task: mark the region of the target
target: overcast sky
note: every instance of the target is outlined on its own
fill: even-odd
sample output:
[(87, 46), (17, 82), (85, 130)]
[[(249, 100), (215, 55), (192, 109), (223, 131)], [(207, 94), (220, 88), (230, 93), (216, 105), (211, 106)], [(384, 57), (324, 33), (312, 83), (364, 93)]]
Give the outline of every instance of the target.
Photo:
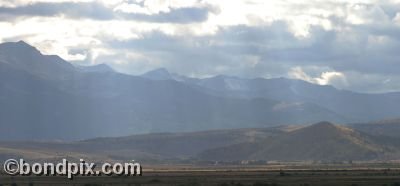
[(318, 84), (329, 84), (340, 88), (363, 92), (377, 92), (400, 91), (400, 0), (287, 0), (283, 1), (263, 0), (170, 0), (98, 0), (0, 0), (0, 42), (23, 40), (33, 45), (46, 54), (56, 54), (75, 64), (90, 65), (104, 63), (108, 64), (118, 71), (137, 75), (153, 69), (163, 67), (173, 72), (194, 77), (206, 77), (222, 74), (244, 77), (285, 77), (301, 79)]

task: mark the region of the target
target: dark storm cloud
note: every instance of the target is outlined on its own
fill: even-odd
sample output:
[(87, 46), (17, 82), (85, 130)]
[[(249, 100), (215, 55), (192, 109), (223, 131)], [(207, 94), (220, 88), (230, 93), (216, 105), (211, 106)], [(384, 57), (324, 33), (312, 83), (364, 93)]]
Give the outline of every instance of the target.
[(72, 18), (87, 18), (103, 20), (111, 19), (115, 18), (112, 12), (102, 5), (98, 3), (78, 3), (64, 2), (62, 3), (37, 3), (31, 4), (15, 7), (0, 7), (0, 14), (4, 15), (15, 16), (13, 17), (22, 16), (43, 16), (48, 17), (60, 15), (65, 15)]
[(168, 22), (181, 23), (202, 22), (208, 19), (208, 12), (209, 10), (205, 8), (178, 8), (180, 9), (175, 9), (170, 12), (164, 13), (166, 12), (160, 12), (159, 14), (155, 15), (136, 14), (132, 13), (119, 13), (120, 16), (124, 17), (124, 19), (141, 20), (141, 21), (152, 22)]
[(186, 38), (177, 36), (170, 36), (160, 32), (154, 32), (146, 34), (140, 39), (135, 39), (123, 41), (112, 41), (108, 43), (108, 47), (116, 49), (127, 49), (141, 53), (152, 57), (161, 59), (168, 68), (184, 74), (189, 73), (205, 75), (216, 75), (222, 73), (249, 76), (265, 76), (267, 72), (274, 75), (283, 74), (285, 64), (269, 61), (262, 61), (254, 66), (247, 60), (253, 56), (259, 56), (267, 58), (271, 46), (281, 47), (289, 45), (296, 45), (297, 39), (287, 31), (287, 25), (283, 22), (277, 22), (268, 27), (255, 27), (239, 26), (222, 28), (218, 34), (211, 36), (203, 36)]
[(98, 20), (116, 20), (120, 19), (125, 20), (133, 20), (149, 22), (172, 23), (182, 23), (201, 22), (207, 20), (209, 9), (207, 8), (197, 8), (193, 7), (172, 9), (168, 12), (161, 12), (158, 14), (149, 15), (136, 13), (130, 13), (116, 12), (100, 3), (95, 2), (81, 3), (64, 2), (60, 3), (37, 3), (14, 7), (0, 7), (0, 20), (10, 20), (15, 19), (21, 16), (33, 16), (50, 17), (62, 15), (75, 19), (80, 19), (84, 18)]
[[(109, 43), (111, 48), (132, 49), (153, 57), (158, 57), (164, 61), (166, 66), (171, 69), (184, 69), (182, 66), (200, 71), (199, 74), (204, 73), (219, 74), (218, 67), (225, 69), (224, 73), (237, 73), (254, 76), (265, 75), (281, 75), (286, 71), (295, 66), (314, 66), (324, 68), (330, 68), (337, 71), (355, 71), (361, 73), (389, 75), (400, 73), (399, 61), (400, 53), (396, 51), (400, 46), (398, 27), (388, 25), (386, 30), (371, 26), (353, 26), (351, 31), (326, 30), (319, 26), (312, 26), (309, 31), (310, 35), (306, 38), (297, 38), (290, 32), (287, 23), (280, 21), (267, 26), (252, 27), (248, 26), (239, 26), (223, 27), (216, 35), (185, 38), (183, 37), (166, 35), (160, 32), (145, 34), (142, 38), (124, 41), (114, 41)], [(371, 38), (385, 36), (389, 42), (381, 45), (370, 42)], [(259, 61), (255, 64), (251, 64), (252, 55)], [(185, 73), (185, 69), (181, 73)]]

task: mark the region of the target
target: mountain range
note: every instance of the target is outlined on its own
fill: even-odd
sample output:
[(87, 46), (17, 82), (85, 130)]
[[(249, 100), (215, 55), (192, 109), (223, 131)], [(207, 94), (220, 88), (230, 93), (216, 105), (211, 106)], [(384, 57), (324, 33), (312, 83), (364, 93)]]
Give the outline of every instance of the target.
[(159, 69), (137, 76), (118, 73), (108, 66), (103, 64), (94, 66), (80, 66), (74, 65), (55, 55), (43, 55), (39, 50), (22, 41), (0, 44), (0, 140), (78, 140), (99, 137), (112, 137), (153, 132), (180, 132), (219, 129), (249, 128), (268, 127), (289, 124), (308, 124), (325, 120), (337, 123), (363, 123), (367, 121), (400, 117), (400, 93), (369, 94), (340, 90), (330, 86), (323, 86), (309, 83), (304, 81), (282, 78), (266, 79), (262, 78), (248, 79), (221, 75), (209, 78), (191, 78), (171, 73), (164, 69)]

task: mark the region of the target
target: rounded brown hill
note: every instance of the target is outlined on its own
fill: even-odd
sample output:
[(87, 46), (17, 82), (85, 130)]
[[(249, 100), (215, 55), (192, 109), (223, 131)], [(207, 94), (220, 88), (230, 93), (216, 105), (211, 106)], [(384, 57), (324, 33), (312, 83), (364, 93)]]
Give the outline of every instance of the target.
[(320, 122), (310, 126), (282, 134), (282, 135), (259, 142), (238, 144), (223, 148), (213, 149), (205, 152), (200, 155), (201, 158), (211, 160), (325, 160), (329, 161), (334, 160), (340, 161), (343, 160), (364, 160), (375, 159), (382, 155), (385, 147), (376, 143), (368, 137), (358, 132), (346, 127), (326, 122)]

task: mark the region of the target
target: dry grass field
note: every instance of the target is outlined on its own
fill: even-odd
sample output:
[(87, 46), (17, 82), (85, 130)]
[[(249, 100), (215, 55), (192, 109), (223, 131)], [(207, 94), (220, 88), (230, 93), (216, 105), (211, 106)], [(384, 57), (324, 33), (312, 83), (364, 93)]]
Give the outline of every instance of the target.
[(277, 169), (263, 169), (262, 167), (245, 169), (241, 168), (219, 168), (215, 169), (203, 168), (185, 168), (179, 167), (174, 169), (144, 170), (143, 176), (110, 176), (86, 177), (80, 176), (76, 177), (72, 180), (62, 177), (30, 176), (24, 177), (18, 176), (14, 177), (2, 175), (0, 178), (0, 184), (4, 186), (8, 185), (13, 186), (32, 186), (39, 185), (50, 186), (55, 185), (96, 186), (120, 186), (124, 185), (129, 186), (400, 186), (400, 170), (392, 168), (356, 168), (352, 169), (348, 168), (340, 168), (328, 167), (325, 169), (314, 168), (304, 169), (304, 167)]

